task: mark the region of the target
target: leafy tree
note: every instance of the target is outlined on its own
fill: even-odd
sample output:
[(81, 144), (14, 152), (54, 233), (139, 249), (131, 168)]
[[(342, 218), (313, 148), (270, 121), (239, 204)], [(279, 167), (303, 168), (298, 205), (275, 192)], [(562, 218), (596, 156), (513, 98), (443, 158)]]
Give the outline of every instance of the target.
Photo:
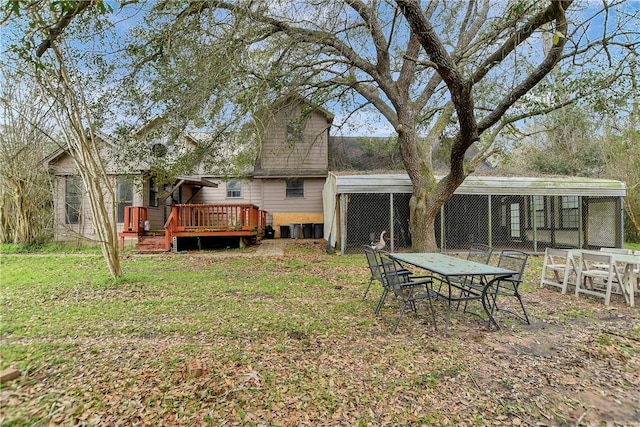
[[(419, 3), (409, 0), (363, 2), (359, 0), (283, 2), (232, 1), (160, 2), (148, 12), (147, 20), (137, 33), (137, 70), (146, 72), (155, 86), (172, 88), (171, 107), (187, 112), (178, 117), (204, 117), (211, 103), (220, 102), (219, 93), (203, 85), (211, 71), (204, 72), (210, 64), (215, 71), (233, 70), (244, 77), (234, 88), (226, 87), (227, 98), (242, 105), (251, 105), (289, 93), (299, 93), (319, 104), (329, 102), (343, 106), (351, 113), (372, 107), (396, 130), (403, 164), (413, 183), (410, 221), (414, 250), (436, 250), (434, 221), (442, 205), (482, 159), (493, 153), (491, 146), (499, 133), (525, 118), (549, 112), (580, 97), (593, 94), (620, 75), (614, 72), (589, 73), (595, 57), (609, 58), (613, 69), (637, 43), (637, 35), (628, 24), (637, 18), (637, 11), (619, 2), (593, 7), (588, 15), (574, 1), (464, 1)], [(564, 83), (571, 91), (571, 100), (554, 96), (555, 83), (548, 76), (557, 64), (570, 64), (571, 72)], [(448, 153), (450, 172), (439, 182), (435, 180), (432, 153), (440, 145)], [(155, 67), (176, 67), (188, 61), (190, 73), (155, 73)], [(481, 147), (475, 159), (465, 160), (465, 151), (475, 142)], [(187, 102), (186, 110), (180, 106), (198, 87), (198, 103)], [(616, 25), (601, 25), (597, 34), (590, 28), (597, 23), (608, 22), (616, 16)], [(219, 58), (233, 58), (229, 67), (219, 67)]]
[[(12, 1), (7, 4), (8, 15), (3, 20), (10, 20), (11, 28), (15, 31), (12, 48), (19, 57), (12, 65), (14, 73), (27, 75), (30, 70), (35, 70), (29, 75), (32, 83), (37, 85), (40, 94), (47, 104), (48, 113), (76, 166), (78, 173), (82, 179), (90, 207), (91, 217), (101, 249), (111, 275), (116, 278), (122, 275), (119, 259), (113, 184), (101, 154), (101, 144), (96, 135), (100, 104), (89, 98), (89, 94), (96, 96), (95, 89), (101, 85), (91, 86), (91, 82), (98, 83), (99, 77), (91, 74), (84, 59), (87, 52), (82, 45), (74, 45), (66, 41), (75, 37), (74, 43), (78, 44), (80, 40), (93, 40), (96, 33), (104, 30), (101, 15), (108, 10), (102, 2), (84, 1), (25, 2)], [(100, 55), (89, 54), (90, 62)], [(84, 63), (85, 69), (79, 69)]]

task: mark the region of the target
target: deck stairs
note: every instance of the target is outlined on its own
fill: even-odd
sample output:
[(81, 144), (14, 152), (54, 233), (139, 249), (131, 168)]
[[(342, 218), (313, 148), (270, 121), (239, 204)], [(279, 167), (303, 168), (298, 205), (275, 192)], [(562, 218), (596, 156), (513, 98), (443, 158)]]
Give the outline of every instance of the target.
[(137, 243), (135, 245), (135, 252), (142, 253), (160, 253), (169, 251), (169, 248), (166, 247), (166, 240), (164, 234), (160, 235), (140, 236)]

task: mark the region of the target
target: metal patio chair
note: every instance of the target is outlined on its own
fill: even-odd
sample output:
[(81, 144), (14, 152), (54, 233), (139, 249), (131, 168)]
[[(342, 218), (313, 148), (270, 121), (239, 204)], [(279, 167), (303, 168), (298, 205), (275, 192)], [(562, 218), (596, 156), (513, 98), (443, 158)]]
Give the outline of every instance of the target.
[[(469, 249), (466, 259), (472, 261), (484, 264), (488, 264), (491, 258), (493, 250), (491, 246), (483, 244), (472, 244)], [(471, 292), (477, 293), (482, 292), (483, 284), (478, 276), (463, 276), (454, 281), (462, 288), (461, 292), (461, 296), (467, 295)], [(465, 301), (463, 310), (465, 313), (468, 301)], [(460, 300), (456, 308), (457, 310), (460, 304)], [(465, 291), (464, 288), (468, 288), (468, 291)]]
[[(529, 255), (525, 252), (514, 250), (503, 250), (500, 254), (497, 266), (503, 268), (517, 272), (513, 275), (508, 277), (500, 278), (491, 283), (485, 293), (491, 298), (492, 310), (492, 315), (494, 311), (504, 311), (510, 313), (524, 321), (529, 325), (530, 323), (521, 295), (519, 291), (519, 287), (522, 282), (523, 275)], [(514, 311), (499, 306), (498, 301), (507, 297), (513, 297), (517, 299), (523, 314), (523, 316)]]
[[(379, 252), (370, 247), (365, 245), (364, 249), (371, 275), (368, 285), (363, 296), (363, 300), (366, 299), (368, 293), (373, 282), (376, 281), (382, 285), (383, 291), (375, 310), (375, 314), (378, 314), (389, 292), (389, 290), (384, 279), (384, 274), (385, 274), (382, 263), (379, 256)], [(406, 269), (397, 269), (395, 274), (404, 275), (409, 275), (413, 273)]]
[(407, 270), (397, 264), (387, 253), (381, 252), (380, 257), (384, 272), (383, 280), (386, 284), (386, 288), (397, 297), (402, 299), (402, 307), (392, 330), (392, 334), (396, 332), (399, 324), (408, 306), (415, 312), (417, 312), (416, 302), (427, 300), (429, 304), (429, 308), (433, 320), (434, 330), (437, 330), (435, 312), (432, 299), (437, 297), (437, 293), (431, 288), (433, 284), (434, 278), (427, 276), (413, 276), (399, 273), (403, 270)]

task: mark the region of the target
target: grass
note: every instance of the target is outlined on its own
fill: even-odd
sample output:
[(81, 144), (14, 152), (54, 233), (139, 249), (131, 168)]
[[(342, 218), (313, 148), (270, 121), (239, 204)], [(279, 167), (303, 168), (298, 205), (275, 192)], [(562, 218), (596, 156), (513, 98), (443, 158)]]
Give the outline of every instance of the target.
[(640, 243), (634, 243), (626, 242), (624, 246), (625, 248), (634, 250), (635, 251), (640, 251)]
[[(346, 425), (395, 425), (402, 424), (459, 425), (487, 425), (491, 419), (551, 422), (538, 411), (560, 405), (566, 394), (549, 391), (545, 401), (533, 406), (541, 394), (539, 388), (522, 386), (542, 374), (541, 383), (553, 382), (554, 375), (592, 375), (584, 365), (573, 374), (566, 358), (538, 346), (555, 339), (559, 348), (574, 344), (594, 357), (617, 349), (613, 364), (626, 363), (619, 372), (628, 372), (637, 361), (638, 344), (621, 336), (640, 336), (637, 318), (620, 303), (615, 310), (629, 317), (611, 318), (599, 300), (577, 299), (538, 287), (541, 258), (531, 256), (523, 288), (535, 325), (524, 327), (519, 321), (508, 319), (502, 332), (487, 331), (476, 317), (454, 312), (448, 339), (413, 314), (405, 316), (396, 335), (389, 334), (399, 306), (388, 300), (379, 318), (373, 315), (378, 289), (365, 302), (361, 298), (369, 276), (363, 255), (336, 256), (300, 242), (292, 243), (285, 256), (268, 259), (248, 257), (238, 253), (169, 254), (146, 256), (126, 255), (123, 259), (124, 277), (115, 281), (110, 279), (100, 256), (84, 253), (5, 254), (0, 259), (2, 291), (0, 370), (12, 365), (23, 372), (21, 379), (0, 387), (1, 425), (100, 424), (116, 419), (125, 424), (154, 425), (219, 425), (223, 423), (246, 425), (311, 425), (330, 420)], [(620, 335), (589, 333), (602, 330), (602, 318), (607, 322), (625, 322)], [(521, 357), (521, 348), (550, 352), (543, 358)], [(565, 414), (550, 424), (562, 424), (580, 417)], [(633, 389), (633, 381), (619, 381), (615, 387)], [(189, 368), (195, 360), (204, 368), (196, 375)], [(437, 304), (440, 323), (444, 317), (444, 306)], [(593, 410), (583, 420), (600, 420)]]

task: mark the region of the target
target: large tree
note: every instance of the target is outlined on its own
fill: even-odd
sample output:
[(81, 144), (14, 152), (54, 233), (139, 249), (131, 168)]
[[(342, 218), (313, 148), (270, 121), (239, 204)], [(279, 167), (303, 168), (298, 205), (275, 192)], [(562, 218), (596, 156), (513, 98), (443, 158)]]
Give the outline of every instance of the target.
[[(334, 107), (339, 105), (351, 114), (359, 109), (373, 109), (389, 123), (396, 132), (404, 166), (413, 184), (410, 221), (414, 250), (436, 250), (434, 220), (443, 204), (483, 158), (492, 152), (491, 145), (500, 131), (527, 117), (544, 113), (569, 103), (577, 97), (593, 93), (620, 74), (590, 71), (591, 58), (599, 55), (610, 58), (613, 72), (639, 41), (633, 23), (638, 13), (619, 2), (594, 6), (587, 12), (571, 0), (492, 2), (488, 0), (472, 0), (441, 2), (344, 0), (340, 1), (204, 1), (179, 3), (172, 0), (158, 3), (150, 12), (142, 44), (138, 43), (139, 69), (153, 69), (158, 64), (174, 64), (187, 57), (193, 70), (206, 68), (197, 55), (186, 56), (182, 46), (192, 53), (194, 40), (204, 51), (214, 46), (220, 51), (222, 41), (214, 36), (224, 29), (227, 39), (247, 45), (243, 65), (244, 79), (236, 94), (250, 93), (252, 101), (272, 98), (283, 92), (297, 92), (319, 103), (329, 102)], [(562, 62), (571, 65), (564, 85), (575, 89), (572, 98), (554, 96), (554, 82), (546, 76)], [(434, 177), (433, 150), (439, 146), (448, 153), (449, 172), (439, 181)], [(481, 147), (475, 159), (465, 159), (466, 150), (475, 142)], [(189, 92), (174, 84), (173, 99)], [(155, 82), (166, 81), (161, 73), (150, 73)], [(185, 87), (197, 79), (182, 77)]]
[[(42, 101), (46, 105), (48, 117), (54, 124), (58, 140), (74, 161), (78, 175), (82, 178), (83, 187), (89, 203), (90, 217), (95, 229), (98, 241), (111, 275), (116, 278), (121, 276), (115, 208), (116, 204), (112, 179), (107, 170), (102, 147), (96, 131), (100, 124), (101, 103), (97, 101), (101, 91), (100, 76), (92, 72), (90, 64), (100, 59), (102, 52), (90, 51), (84, 43), (94, 41), (97, 35), (105, 37), (105, 29), (112, 25), (101, 16), (108, 10), (102, 2), (86, 1), (38, 1), (32, 2), (12, 1), (7, 3), (7, 13), (2, 21), (9, 21), (11, 32), (7, 32), (7, 39), (11, 42), (10, 51), (14, 54), (3, 61), (3, 66), (12, 73), (29, 79), (29, 83), (36, 86)], [(105, 42), (99, 47), (104, 50)]]

